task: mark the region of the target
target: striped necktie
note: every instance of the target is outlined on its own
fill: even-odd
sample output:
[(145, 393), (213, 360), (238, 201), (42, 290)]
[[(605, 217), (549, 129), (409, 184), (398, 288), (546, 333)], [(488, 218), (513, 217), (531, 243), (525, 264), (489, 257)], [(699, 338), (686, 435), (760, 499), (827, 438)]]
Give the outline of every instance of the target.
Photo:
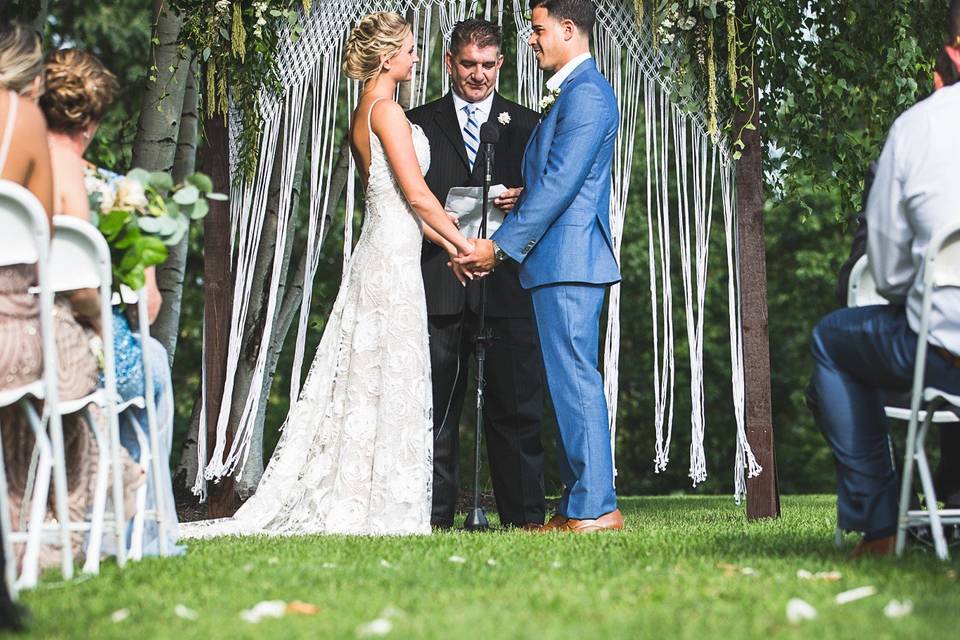
[(479, 125), (475, 118), (476, 106), (472, 104), (468, 104), (463, 107), (463, 111), (467, 114), (467, 122), (463, 129), (463, 137), (468, 161), (471, 172), (475, 163), (477, 154), (479, 147)]

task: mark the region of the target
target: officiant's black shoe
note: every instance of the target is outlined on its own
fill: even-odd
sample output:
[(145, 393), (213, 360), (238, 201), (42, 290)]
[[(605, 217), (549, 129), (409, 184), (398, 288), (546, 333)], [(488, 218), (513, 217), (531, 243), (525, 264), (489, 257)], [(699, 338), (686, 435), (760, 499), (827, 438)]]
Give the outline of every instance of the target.
[(568, 519), (560, 529), (561, 532), (580, 533), (594, 533), (606, 531), (615, 531), (622, 530), (624, 525), (624, 519), (618, 508), (612, 512), (603, 515), (596, 519), (588, 519), (582, 520), (572, 519)]
[(567, 522), (567, 517), (557, 513), (552, 516), (548, 522), (540, 527), (539, 531), (544, 533), (556, 531), (562, 528)]

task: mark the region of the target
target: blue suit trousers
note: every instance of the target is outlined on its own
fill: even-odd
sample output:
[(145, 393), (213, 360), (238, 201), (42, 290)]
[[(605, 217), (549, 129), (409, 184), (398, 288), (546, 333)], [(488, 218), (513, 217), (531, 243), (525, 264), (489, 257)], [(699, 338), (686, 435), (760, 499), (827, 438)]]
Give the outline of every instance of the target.
[(576, 519), (594, 519), (616, 509), (616, 497), (613, 485), (613, 466), (608, 421), (608, 415), (601, 374), (598, 368), (599, 326), (606, 286), (580, 283), (561, 283), (541, 286), (531, 290), (548, 386), (560, 433), (558, 452), (561, 479), (565, 487), (559, 507), (560, 514)]

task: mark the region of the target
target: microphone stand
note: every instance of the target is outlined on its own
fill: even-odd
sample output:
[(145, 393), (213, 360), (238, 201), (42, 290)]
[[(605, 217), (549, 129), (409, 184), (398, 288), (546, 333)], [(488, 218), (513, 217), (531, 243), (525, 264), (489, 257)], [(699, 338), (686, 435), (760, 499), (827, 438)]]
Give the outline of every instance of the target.
[[(480, 283), (479, 318), (479, 326), (476, 338), (475, 356), (477, 361), (477, 389), (473, 505), (464, 522), (464, 529), (468, 531), (488, 531), (490, 526), (484, 510), (480, 505), (481, 436), (484, 410), (485, 372), (486, 351), (493, 338), (492, 334), (485, 324), (485, 316), (487, 278), (483, 277)], [(482, 189), (482, 216), (480, 225), (479, 238), (487, 239), (487, 226), (489, 190), (492, 177), (494, 143), (485, 141), (484, 129), (481, 129), (481, 140), (485, 148), (484, 173)], [(497, 129), (495, 135), (500, 134)]]

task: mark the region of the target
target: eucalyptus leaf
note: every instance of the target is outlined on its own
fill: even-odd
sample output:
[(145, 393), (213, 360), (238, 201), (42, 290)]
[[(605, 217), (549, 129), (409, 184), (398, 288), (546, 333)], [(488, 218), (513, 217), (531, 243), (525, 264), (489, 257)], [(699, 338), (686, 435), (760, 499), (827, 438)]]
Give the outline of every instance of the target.
[(195, 186), (202, 193), (208, 193), (213, 191), (213, 184), (211, 179), (205, 173), (197, 172), (186, 178), (186, 182)]
[(161, 171), (155, 171), (150, 174), (150, 185), (157, 189), (157, 190), (166, 192), (173, 188), (173, 180), (169, 173)]
[(149, 185), (151, 180), (151, 175), (147, 170), (136, 168), (127, 173), (126, 177), (139, 183), (145, 187)]
[(154, 234), (161, 233), (164, 218), (149, 216), (138, 217), (138, 225), (140, 230), (149, 234)]
[(206, 198), (209, 200), (222, 201), (228, 201), (229, 197), (225, 194), (217, 192), (214, 192), (206, 194)]
[(199, 199), (188, 213), (189, 217), (193, 220), (203, 219), (209, 211), (209, 205), (205, 199)]
[(173, 194), (173, 201), (181, 205), (190, 205), (196, 202), (200, 196), (200, 192), (198, 188), (192, 184), (188, 184)]

